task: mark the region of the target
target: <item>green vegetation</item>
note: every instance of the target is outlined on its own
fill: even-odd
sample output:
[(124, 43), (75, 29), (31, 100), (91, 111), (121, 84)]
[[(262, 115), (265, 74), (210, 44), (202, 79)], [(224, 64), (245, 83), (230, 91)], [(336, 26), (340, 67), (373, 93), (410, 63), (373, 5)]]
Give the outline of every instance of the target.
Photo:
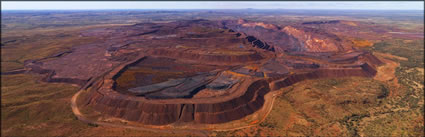
[(381, 115), (381, 116), (369, 118), (365, 119), (364, 125), (362, 125), (363, 132), (367, 134), (367, 135), (384, 136), (423, 136), (423, 124), (421, 121), (421, 117), (423, 121), (423, 118), (416, 114), (412, 112), (404, 112), (398, 111), (400, 112), (395, 112), (384, 114)]
[(366, 117), (370, 117), (370, 115), (366, 113), (367, 114), (353, 114), (350, 116), (345, 116), (341, 121), (340, 119), (340, 123), (341, 123), (346, 126), (348, 131), (350, 135), (355, 136), (359, 136), (358, 129), (357, 130), (358, 126), (358, 122), (362, 121), (360, 120)]
[(274, 122), (266, 121), (259, 124), (260, 127), (272, 128), (276, 128), (277, 126), (277, 122)]
[(398, 56), (408, 58), (408, 61), (400, 61), (401, 66), (404, 67), (412, 68), (419, 67), (423, 67), (424, 65), (424, 42), (425, 41), (421, 40), (408, 41), (400, 39), (394, 39), (396, 40), (386, 41), (373, 44), (375, 45), (370, 49), (373, 51), (377, 51), (385, 53), (387, 53)]
[(387, 53), (409, 59), (407, 60), (393, 60), (400, 63), (400, 66), (396, 70), (396, 76), (401, 87), (397, 91), (399, 95), (386, 101), (386, 106), (390, 107), (383, 112), (380, 112), (375, 116), (365, 119), (360, 127), (365, 135), (388, 136), (423, 136), (424, 124), (423, 115), (424, 117), (424, 87), (423, 89), (424, 77), (423, 69), (424, 61), (424, 47), (423, 40), (404, 40), (398, 39), (394, 40), (377, 43), (369, 50)]
[(225, 135), (230, 136), (253, 136), (257, 135), (280, 136), (353, 136), (360, 134), (359, 127), (359, 123), (364, 118), (371, 116), (369, 112), (375, 108), (384, 106), (379, 100), (384, 100), (387, 98), (378, 99), (378, 97), (388, 93), (386, 86), (381, 82), (369, 78), (357, 77), (349, 77), (347, 78), (333, 78), (314, 80), (308, 80), (297, 83), (289, 87), (283, 89), (283, 94), (276, 98), (271, 113), (257, 126), (247, 129), (243, 129), (232, 132), (226, 132)]

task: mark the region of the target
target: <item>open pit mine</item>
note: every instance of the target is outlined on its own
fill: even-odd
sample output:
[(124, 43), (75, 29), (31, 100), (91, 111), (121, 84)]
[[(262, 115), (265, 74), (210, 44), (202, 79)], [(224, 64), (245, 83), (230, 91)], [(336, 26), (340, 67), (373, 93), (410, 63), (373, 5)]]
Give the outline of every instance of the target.
[(262, 22), (255, 22), (240, 19), (215, 21), (203, 20), (187, 20), (163, 23), (142, 23), (131, 25), (93, 28), (81, 32), (80, 37), (94, 37), (99, 40), (87, 45), (75, 45), (70, 51), (56, 54), (47, 59), (35, 60), (29, 60), (25, 62), (26, 72), (44, 74), (44, 82), (63, 82), (79, 85), (86, 95), (76, 98), (81, 102), (74, 107), (89, 109), (100, 114), (127, 121), (135, 122), (146, 125), (193, 124), (219, 124), (241, 119), (256, 112), (264, 106), (265, 95), (304, 80), (335, 77), (349, 77), (353, 76), (372, 77), (376, 75), (376, 67), (383, 63), (369, 52), (359, 50), (353, 47), (353, 43), (325, 30), (302, 27), (306, 24), (286, 26), (279, 26)]

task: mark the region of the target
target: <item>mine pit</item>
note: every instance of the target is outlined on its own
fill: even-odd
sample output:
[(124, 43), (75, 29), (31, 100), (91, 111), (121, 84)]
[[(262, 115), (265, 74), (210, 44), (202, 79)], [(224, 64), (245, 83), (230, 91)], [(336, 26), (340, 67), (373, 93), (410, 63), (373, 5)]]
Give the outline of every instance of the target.
[[(346, 44), (337, 36), (320, 30), (313, 30), (297, 26), (278, 26), (261, 22), (226, 20), (217, 21), (201, 20), (186, 20), (181, 21), (162, 23), (143, 23), (131, 25), (92, 29), (83, 31), (81, 35), (95, 37), (102, 39), (91, 44), (75, 46), (72, 52), (58, 56), (53, 60), (39, 60), (27, 63), (26, 68), (31, 72), (46, 75), (43, 80), (49, 82), (60, 82), (77, 83), (82, 86), (83, 97), (76, 99), (83, 103), (78, 106), (106, 117), (112, 117), (144, 125), (162, 126), (166, 125), (183, 126), (191, 123), (203, 125), (225, 123), (241, 119), (255, 113), (263, 107), (266, 95), (304, 80), (324, 78), (359, 76), (363, 77), (372, 77), (376, 75), (376, 67), (384, 63), (366, 51), (357, 50)], [(328, 24), (334, 22), (313, 22), (313, 24)], [(307, 41), (310, 37), (320, 42)]]

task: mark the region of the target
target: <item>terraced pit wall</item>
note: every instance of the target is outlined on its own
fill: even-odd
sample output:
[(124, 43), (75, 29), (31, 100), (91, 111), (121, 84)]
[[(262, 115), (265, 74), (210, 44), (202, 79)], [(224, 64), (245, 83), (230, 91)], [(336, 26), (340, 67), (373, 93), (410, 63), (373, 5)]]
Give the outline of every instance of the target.
[(144, 124), (153, 125), (161, 125), (170, 124), (176, 122), (191, 122), (209, 124), (223, 123), (226, 122), (239, 119), (253, 113), (261, 108), (264, 102), (264, 95), (270, 91), (268, 84), (265, 80), (260, 80), (252, 83), (248, 88), (245, 94), (236, 98), (227, 101), (216, 103), (207, 104), (203, 103), (183, 104), (178, 103), (174, 104), (163, 104), (139, 101), (126, 99), (125, 95), (119, 96), (108, 96), (96, 91), (91, 91), (92, 95), (89, 95), (87, 104), (94, 108), (95, 110), (111, 116), (125, 119), (131, 121), (136, 121)]
[(290, 75), (283, 79), (272, 82), (272, 88), (269, 87), (269, 82), (265, 79), (256, 81), (250, 84), (245, 93), (235, 98), (226, 101), (214, 103), (154, 103), (148, 100), (129, 99), (132, 98), (139, 98), (116, 93), (111, 89), (106, 89), (102, 88), (102, 84), (98, 83), (96, 88), (92, 88), (91, 95), (88, 96), (87, 101), (87, 105), (89, 105), (97, 111), (101, 112), (108, 115), (125, 119), (130, 121), (134, 121), (149, 125), (163, 125), (178, 122), (191, 122), (205, 124), (214, 124), (228, 122), (234, 120), (240, 119), (257, 111), (264, 105), (264, 95), (273, 90), (277, 90), (307, 79), (354, 76), (372, 77), (376, 74), (376, 70), (368, 64), (366, 63), (354, 68), (321, 69), (308, 73)]
[(356, 68), (351, 68), (331, 69), (319, 69), (312, 72), (297, 74), (289, 75), (289, 76), (282, 79), (283, 80), (278, 80), (274, 82), (272, 82), (272, 90), (277, 90), (294, 84), (301, 81), (310, 79), (327, 78), (347, 77), (354, 76), (368, 77), (372, 77), (376, 75), (377, 71), (367, 63), (363, 63), (360, 67)]

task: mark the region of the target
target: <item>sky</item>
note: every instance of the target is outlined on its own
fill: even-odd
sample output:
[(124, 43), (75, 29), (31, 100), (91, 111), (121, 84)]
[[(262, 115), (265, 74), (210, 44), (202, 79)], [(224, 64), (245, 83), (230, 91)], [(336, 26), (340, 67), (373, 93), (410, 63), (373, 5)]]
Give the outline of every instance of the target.
[(344, 1), (317, 1), (313, 2), (305, 1), (301, 2), (291, 1), (279, 1), (259, 2), (251, 1), (253, 2), (245, 1), (164, 1), (160, 2), (142, 1), (128, 1), (124, 2), (112, 1), (60, 1), (9, 1), (7, 2), (1, 1), (1, 10), (67, 10), (108, 9), (243, 9), (247, 8), (262, 9), (345, 9), (368, 10), (424, 10), (424, 1), (411, 1), (407, 2), (397, 1), (388, 2), (370, 1), (350, 1), (352, 2)]

